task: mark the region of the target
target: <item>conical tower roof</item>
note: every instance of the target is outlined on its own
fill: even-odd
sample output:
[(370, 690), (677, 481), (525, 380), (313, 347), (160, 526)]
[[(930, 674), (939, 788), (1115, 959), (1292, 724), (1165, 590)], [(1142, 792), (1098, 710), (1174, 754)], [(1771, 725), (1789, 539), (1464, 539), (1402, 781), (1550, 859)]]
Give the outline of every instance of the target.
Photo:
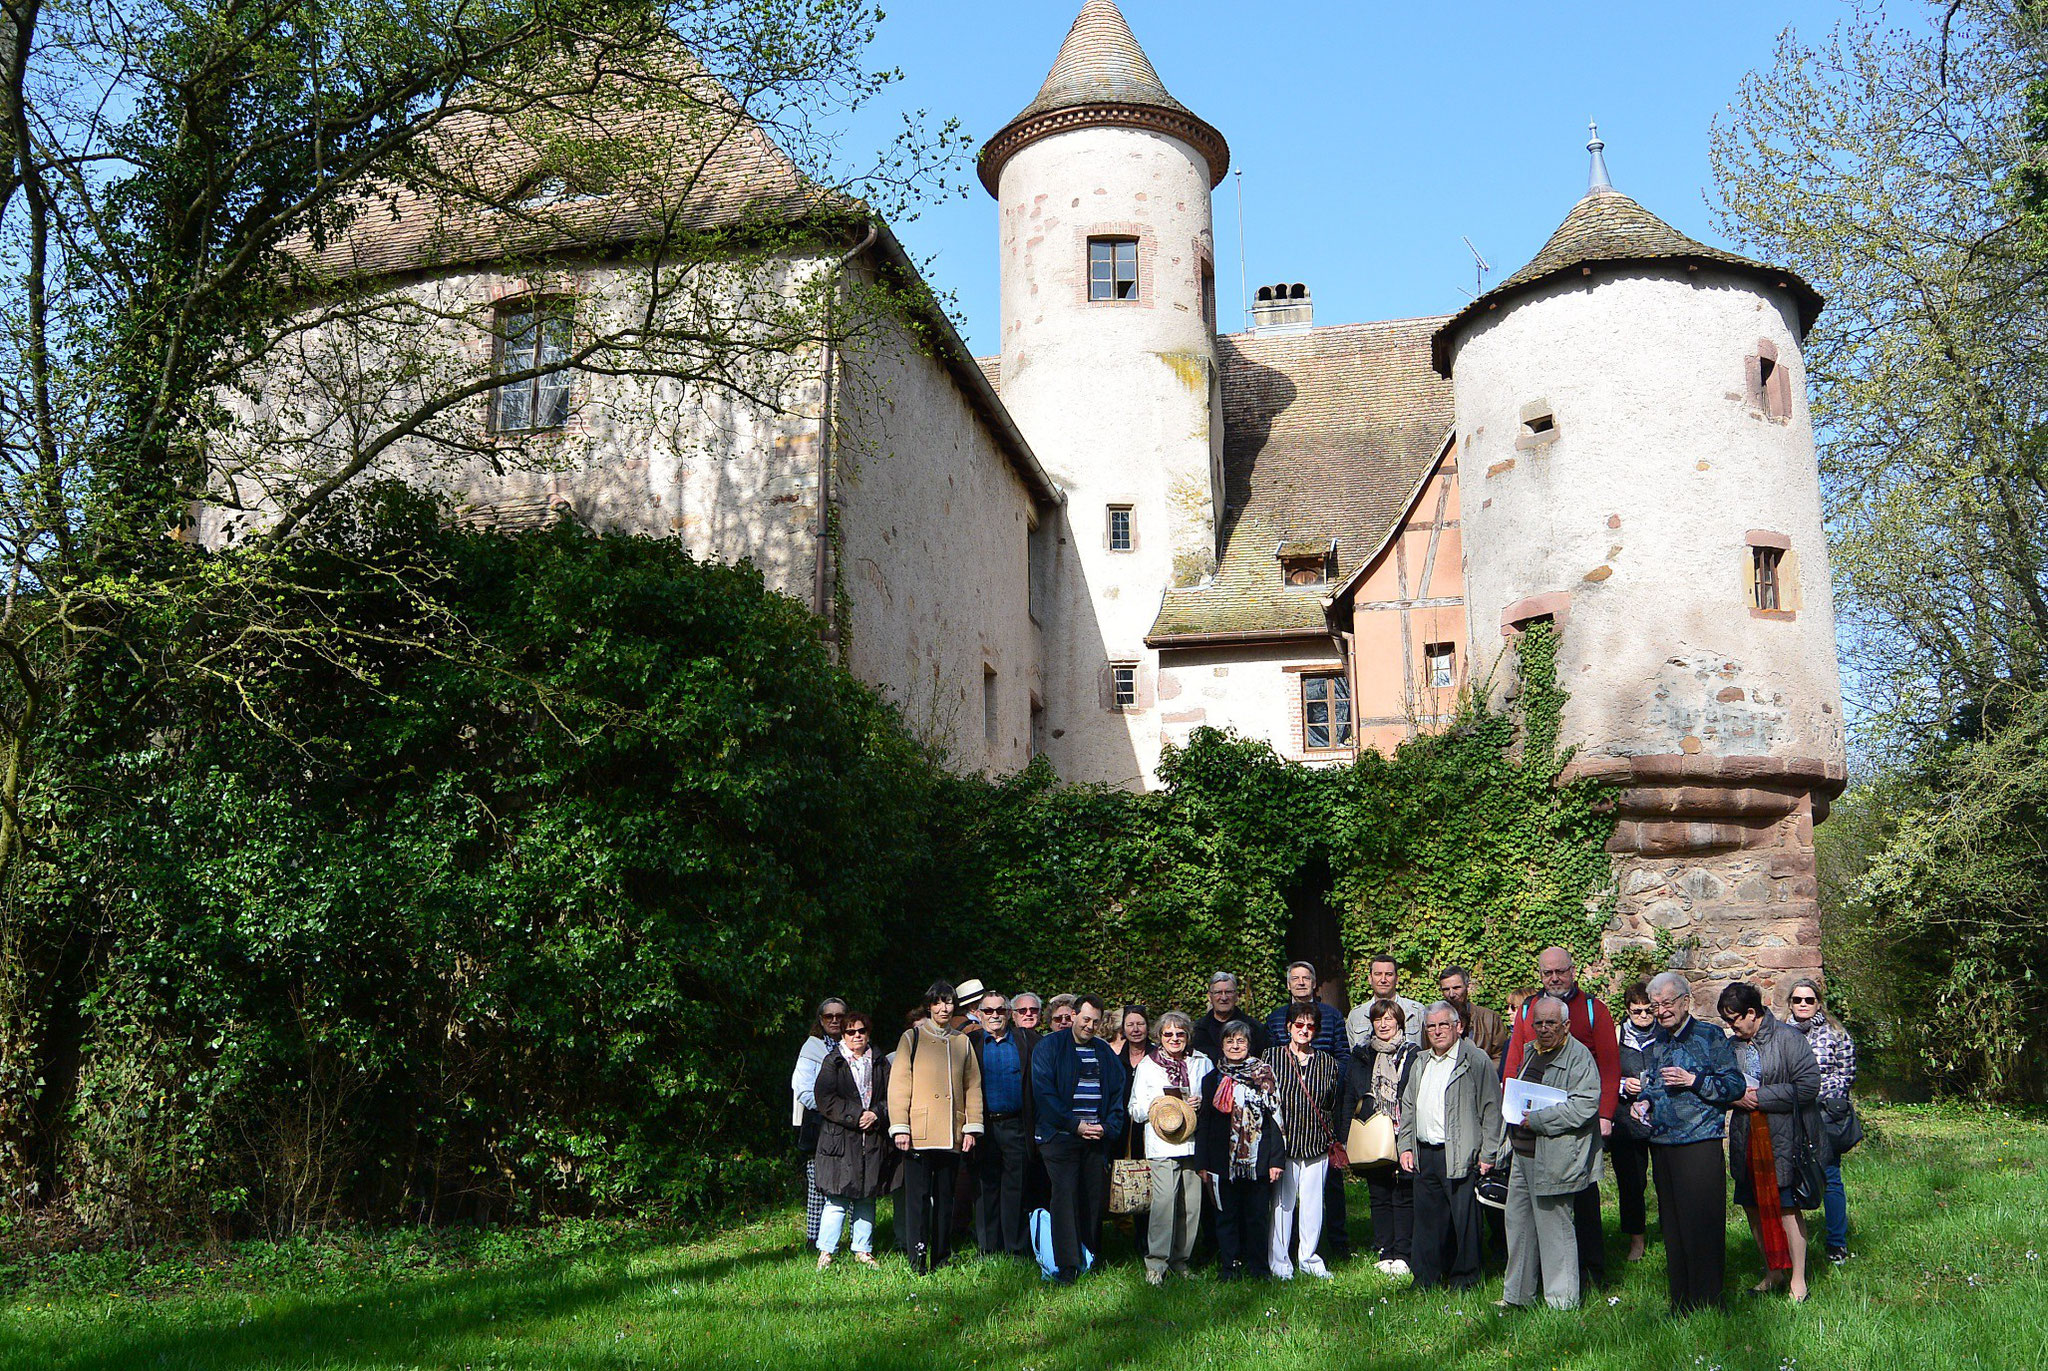
[(1086, 0), (1036, 98), (985, 143), (979, 158), (979, 177), (992, 195), (996, 194), (1002, 165), (1021, 148), (1041, 137), (1081, 127), (1102, 125), (1139, 128), (1168, 134), (1194, 146), (1208, 163), (1212, 186), (1221, 183), (1230, 157), (1223, 135), (1168, 93), (1113, 0)]
[(1797, 274), (1699, 243), (1675, 229), (1606, 182), (1605, 166), (1596, 135), (1592, 148), (1595, 159), (1594, 187), (1577, 203), (1533, 259), (1494, 288), (1479, 296), (1437, 330), (1432, 341), (1432, 358), (1438, 373), (1449, 376), (1451, 345), (1466, 326), (1536, 286), (1565, 276), (1591, 276), (1603, 269), (1645, 262), (1665, 262), (1690, 267), (1718, 267), (1748, 274), (1789, 293), (1797, 306), (1802, 338), (1822, 308), (1823, 298)]

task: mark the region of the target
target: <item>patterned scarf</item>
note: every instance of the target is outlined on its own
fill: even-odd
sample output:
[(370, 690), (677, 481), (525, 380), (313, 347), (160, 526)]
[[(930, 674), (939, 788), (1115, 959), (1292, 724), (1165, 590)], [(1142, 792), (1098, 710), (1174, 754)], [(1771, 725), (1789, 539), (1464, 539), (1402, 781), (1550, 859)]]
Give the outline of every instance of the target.
[(1399, 1126), (1399, 1092), (1401, 1071), (1408, 1061), (1410, 1044), (1401, 1038), (1389, 1043), (1374, 1037), (1367, 1042), (1373, 1056), (1371, 1071), (1371, 1085), (1375, 1112), (1385, 1114)]
[(1191, 1089), (1189, 1069), (1185, 1057), (1177, 1059), (1170, 1056), (1162, 1049), (1156, 1049), (1148, 1054), (1150, 1060), (1166, 1074), (1169, 1088), (1177, 1090), (1186, 1095)]
[(1223, 1061), (1218, 1068), (1222, 1076), (1215, 1095), (1216, 1107), (1231, 1114), (1230, 1180), (1264, 1180), (1257, 1172), (1257, 1158), (1267, 1115), (1272, 1110), (1277, 1093), (1277, 1080), (1270, 1066), (1260, 1058), (1253, 1057), (1241, 1062)]

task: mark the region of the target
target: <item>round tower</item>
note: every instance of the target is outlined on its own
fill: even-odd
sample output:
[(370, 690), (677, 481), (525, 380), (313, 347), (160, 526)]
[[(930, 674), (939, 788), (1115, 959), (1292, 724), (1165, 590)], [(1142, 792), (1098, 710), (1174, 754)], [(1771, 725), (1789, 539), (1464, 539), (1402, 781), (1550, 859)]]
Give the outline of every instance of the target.
[(1225, 173), (1229, 152), (1221, 134), (1169, 95), (1112, 0), (1086, 0), (1038, 96), (990, 139), (979, 156), (979, 178), (998, 202), (1001, 255), (1001, 396), (1033, 449), (1068, 495), (1053, 625), (1047, 625), (1048, 750), (1061, 772), (1150, 781), (1159, 755), (1159, 728), (1152, 694), (1157, 655), (1143, 645), (1167, 587), (1193, 585), (1215, 570), (1221, 498), (1221, 392), (1218, 378), (1211, 191)]
[(1498, 693), (1513, 689), (1513, 642), (1529, 623), (1547, 619), (1559, 629), (1558, 681), (1569, 693), (1559, 743), (1579, 749), (1571, 771), (1620, 786), (1620, 821), (1614, 838), (1622, 905), (1609, 945), (1655, 947), (1659, 929), (1670, 934), (1703, 996), (1730, 979), (1773, 980), (1821, 964), (1811, 828), (1844, 784), (1844, 730), (1819, 486), (1800, 344), (1823, 302), (1797, 275), (1693, 242), (1611, 187), (1595, 131), (1592, 185), (1532, 262), (1454, 316), (1434, 337), (1434, 363), (1453, 380), (1460, 451), (1467, 607), (1475, 669)]

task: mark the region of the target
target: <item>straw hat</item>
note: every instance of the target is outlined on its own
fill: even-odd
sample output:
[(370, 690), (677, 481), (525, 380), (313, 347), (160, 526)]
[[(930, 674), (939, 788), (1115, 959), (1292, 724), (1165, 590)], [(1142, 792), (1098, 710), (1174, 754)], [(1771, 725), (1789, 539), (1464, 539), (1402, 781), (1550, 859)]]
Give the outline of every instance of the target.
[(971, 977), (956, 987), (955, 1001), (957, 1007), (963, 1011), (971, 1011), (977, 1008), (980, 1000), (986, 996), (987, 992), (981, 980)]
[(1189, 1100), (1175, 1096), (1161, 1096), (1152, 1103), (1148, 1112), (1148, 1122), (1161, 1141), (1176, 1145), (1186, 1141), (1193, 1134), (1195, 1126), (1195, 1108)]

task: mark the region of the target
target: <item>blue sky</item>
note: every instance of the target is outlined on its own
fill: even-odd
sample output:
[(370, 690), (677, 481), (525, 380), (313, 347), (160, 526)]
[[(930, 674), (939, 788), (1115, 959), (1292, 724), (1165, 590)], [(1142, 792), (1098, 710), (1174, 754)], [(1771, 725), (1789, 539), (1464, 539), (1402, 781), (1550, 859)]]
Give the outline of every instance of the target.
[[(1783, 0), (1763, 5), (1499, 3), (1226, 3), (1222, 0), (1118, 0), (1169, 91), (1225, 134), (1243, 176), (1245, 251), (1249, 282), (1305, 281), (1324, 324), (1452, 312), (1473, 286), (1473, 262), (1460, 238), (1468, 234), (1503, 278), (1531, 257), (1586, 188), (1586, 121), (1597, 117), (1615, 185), (1688, 234), (1718, 244), (1709, 207), (1708, 132), (1749, 70), (1769, 67), (1778, 34), (1789, 25), (1817, 39), (1849, 12), (1843, 0)], [(1023, 0), (1010, 4), (893, 0), (870, 58), (907, 76), (853, 131), (878, 142), (901, 109), (959, 118), (978, 145), (1034, 97), (1082, 0)], [(968, 341), (978, 354), (997, 350), (995, 203), (975, 184), (969, 197), (932, 205), (897, 231), (915, 256), (931, 259), (931, 284), (952, 294)], [(1237, 253), (1235, 180), (1215, 193), (1219, 291), (1225, 328), (1234, 327)]]

